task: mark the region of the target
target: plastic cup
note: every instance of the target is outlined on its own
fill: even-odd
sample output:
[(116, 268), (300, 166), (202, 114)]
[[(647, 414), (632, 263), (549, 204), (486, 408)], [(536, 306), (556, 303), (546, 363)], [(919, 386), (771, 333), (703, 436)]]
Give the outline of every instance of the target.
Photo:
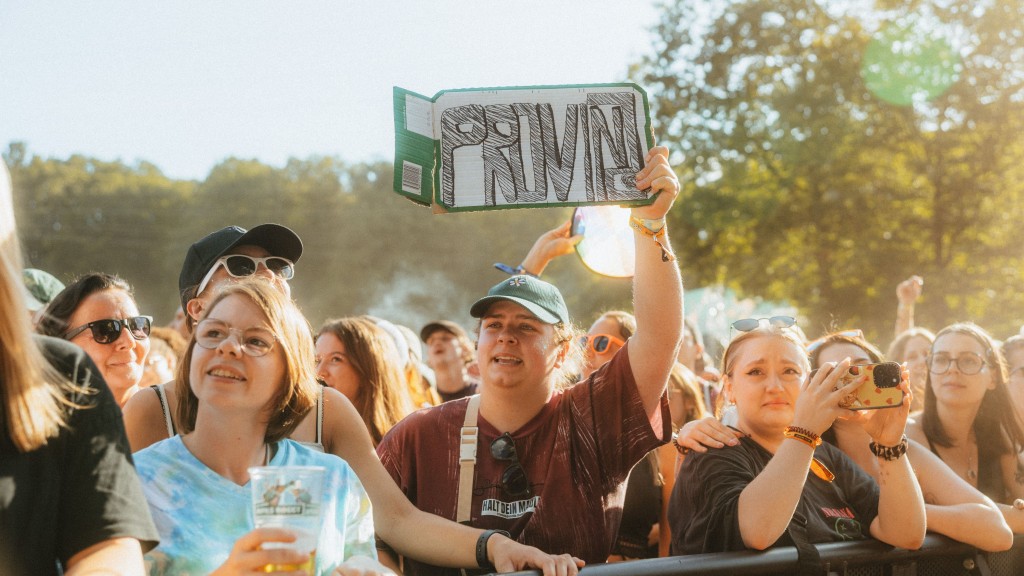
[(254, 524), (256, 528), (269, 527), (285, 528), (297, 534), (297, 541), (290, 543), (264, 543), (263, 548), (292, 548), (308, 555), (308, 559), (300, 565), (269, 565), (265, 567), (265, 572), (303, 570), (311, 576), (315, 573), (315, 555), (322, 522), (322, 488), (325, 471), (324, 467), (280, 466), (249, 468)]

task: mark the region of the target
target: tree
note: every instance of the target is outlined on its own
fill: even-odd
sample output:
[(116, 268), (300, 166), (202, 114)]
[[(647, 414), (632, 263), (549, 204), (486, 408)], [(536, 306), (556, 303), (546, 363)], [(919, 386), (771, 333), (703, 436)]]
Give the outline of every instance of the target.
[[(895, 3), (878, 12), (854, 10), (846, 3), (798, 0), (697, 1), (668, 5), (655, 32), (655, 51), (638, 66), (651, 93), (659, 130), (686, 152), (681, 208), (674, 211), (676, 242), (688, 281), (700, 285), (722, 282), (744, 293), (788, 300), (805, 311), (811, 335), (830, 327), (863, 327), (870, 336), (889, 335), (894, 317), (896, 283), (915, 272), (929, 280), (918, 320), (935, 328), (956, 320), (975, 320), (1001, 335), (1017, 329), (1024, 314), (1024, 296), (1015, 289), (1024, 279), (1024, 248), (1007, 224), (1024, 210), (1024, 191), (1019, 176), (1024, 114), (1024, 37), (1018, 25), (1024, 18), (1024, 4), (999, 0), (987, 4), (929, 1)], [(912, 82), (929, 73), (945, 74), (956, 81), (941, 95), (916, 93), (911, 106), (890, 104), (865, 78), (905, 79)], [(938, 73), (920, 58), (879, 64), (864, 56), (869, 46), (914, 52), (924, 38), (948, 38), (954, 47), (937, 60)], [(912, 30), (916, 35), (893, 41), (892, 30)]]

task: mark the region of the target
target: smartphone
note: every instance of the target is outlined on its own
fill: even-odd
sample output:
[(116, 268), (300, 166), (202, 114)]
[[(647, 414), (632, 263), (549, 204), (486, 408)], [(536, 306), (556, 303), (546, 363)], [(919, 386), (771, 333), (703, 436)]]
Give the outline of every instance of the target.
[(899, 407), (903, 402), (904, 392), (898, 388), (901, 378), (901, 366), (895, 362), (884, 362), (886, 363), (850, 366), (846, 374), (841, 377), (838, 387), (844, 387), (856, 381), (862, 382), (860, 386), (856, 389), (849, 400), (850, 404), (847, 408), (851, 410), (868, 410)]

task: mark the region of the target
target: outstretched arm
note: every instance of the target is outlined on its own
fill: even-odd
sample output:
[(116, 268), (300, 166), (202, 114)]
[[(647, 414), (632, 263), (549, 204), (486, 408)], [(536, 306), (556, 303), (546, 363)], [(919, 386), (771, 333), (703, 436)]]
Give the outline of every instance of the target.
[(646, 159), (647, 164), (637, 175), (636, 184), (639, 189), (652, 188), (652, 192), (661, 192), (651, 205), (632, 208), (631, 225), (634, 229), (636, 263), (633, 287), (634, 309), (638, 330), (630, 339), (628, 349), (630, 362), (639, 393), (649, 417), (654, 419), (681, 341), (683, 322), (683, 308), (681, 275), (670, 246), (664, 219), (679, 192), (679, 182), (668, 161), (669, 150), (659, 145), (651, 149)]
[[(382, 464), (373, 448), (369, 434), (356, 410), (344, 396), (331, 389), (324, 389), (325, 449), (346, 460), (358, 476), (372, 503), (375, 532), (400, 554), (437, 566), (471, 568), (477, 566), (475, 547), (482, 530), (465, 526), (417, 509), (404, 495)], [(532, 568), (543, 570), (545, 576), (573, 576), (583, 564), (567, 555), (549, 555), (533, 547), (523, 545), (497, 534), (487, 541), (487, 555), (500, 573)]]

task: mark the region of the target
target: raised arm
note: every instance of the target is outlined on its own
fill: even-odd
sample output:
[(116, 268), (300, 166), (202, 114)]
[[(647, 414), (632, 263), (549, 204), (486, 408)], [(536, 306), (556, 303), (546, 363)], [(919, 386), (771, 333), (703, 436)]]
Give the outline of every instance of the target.
[(668, 161), (669, 150), (659, 145), (651, 149), (646, 159), (646, 166), (637, 174), (636, 184), (639, 189), (651, 188), (659, 194), (651, 205), (632, 208), (631, 225), (634, 229), (636, 262), (633, 286), (634, 312), (637, 323), (637, 332), (631, 337), (628, 348), (631, 367), (641, 397), (649, 417), (654, 417), (676, 356), (683, 330), (683, 308), (681, 275), (670, 246), (664, 219), (679, 192), (679, 182)]
[(923, 278), (915, 275), (900, 283), (897, 288), (897, 296), (898, 300), (897, 317), (895, 327), (895, 336), (898, 336), (904, 332), (914, 327), (914, 310), (917, 299), (920, 298), (923, 288)]
[(526, 273), (539, 277), (551, 261), (558, 257), (572, 253), (575, 246), (583, 239), (582, 235), (571, 235), (572, 220), (562, 223), (557, 227), (540, 235), (522, 261), (521, 266)]

